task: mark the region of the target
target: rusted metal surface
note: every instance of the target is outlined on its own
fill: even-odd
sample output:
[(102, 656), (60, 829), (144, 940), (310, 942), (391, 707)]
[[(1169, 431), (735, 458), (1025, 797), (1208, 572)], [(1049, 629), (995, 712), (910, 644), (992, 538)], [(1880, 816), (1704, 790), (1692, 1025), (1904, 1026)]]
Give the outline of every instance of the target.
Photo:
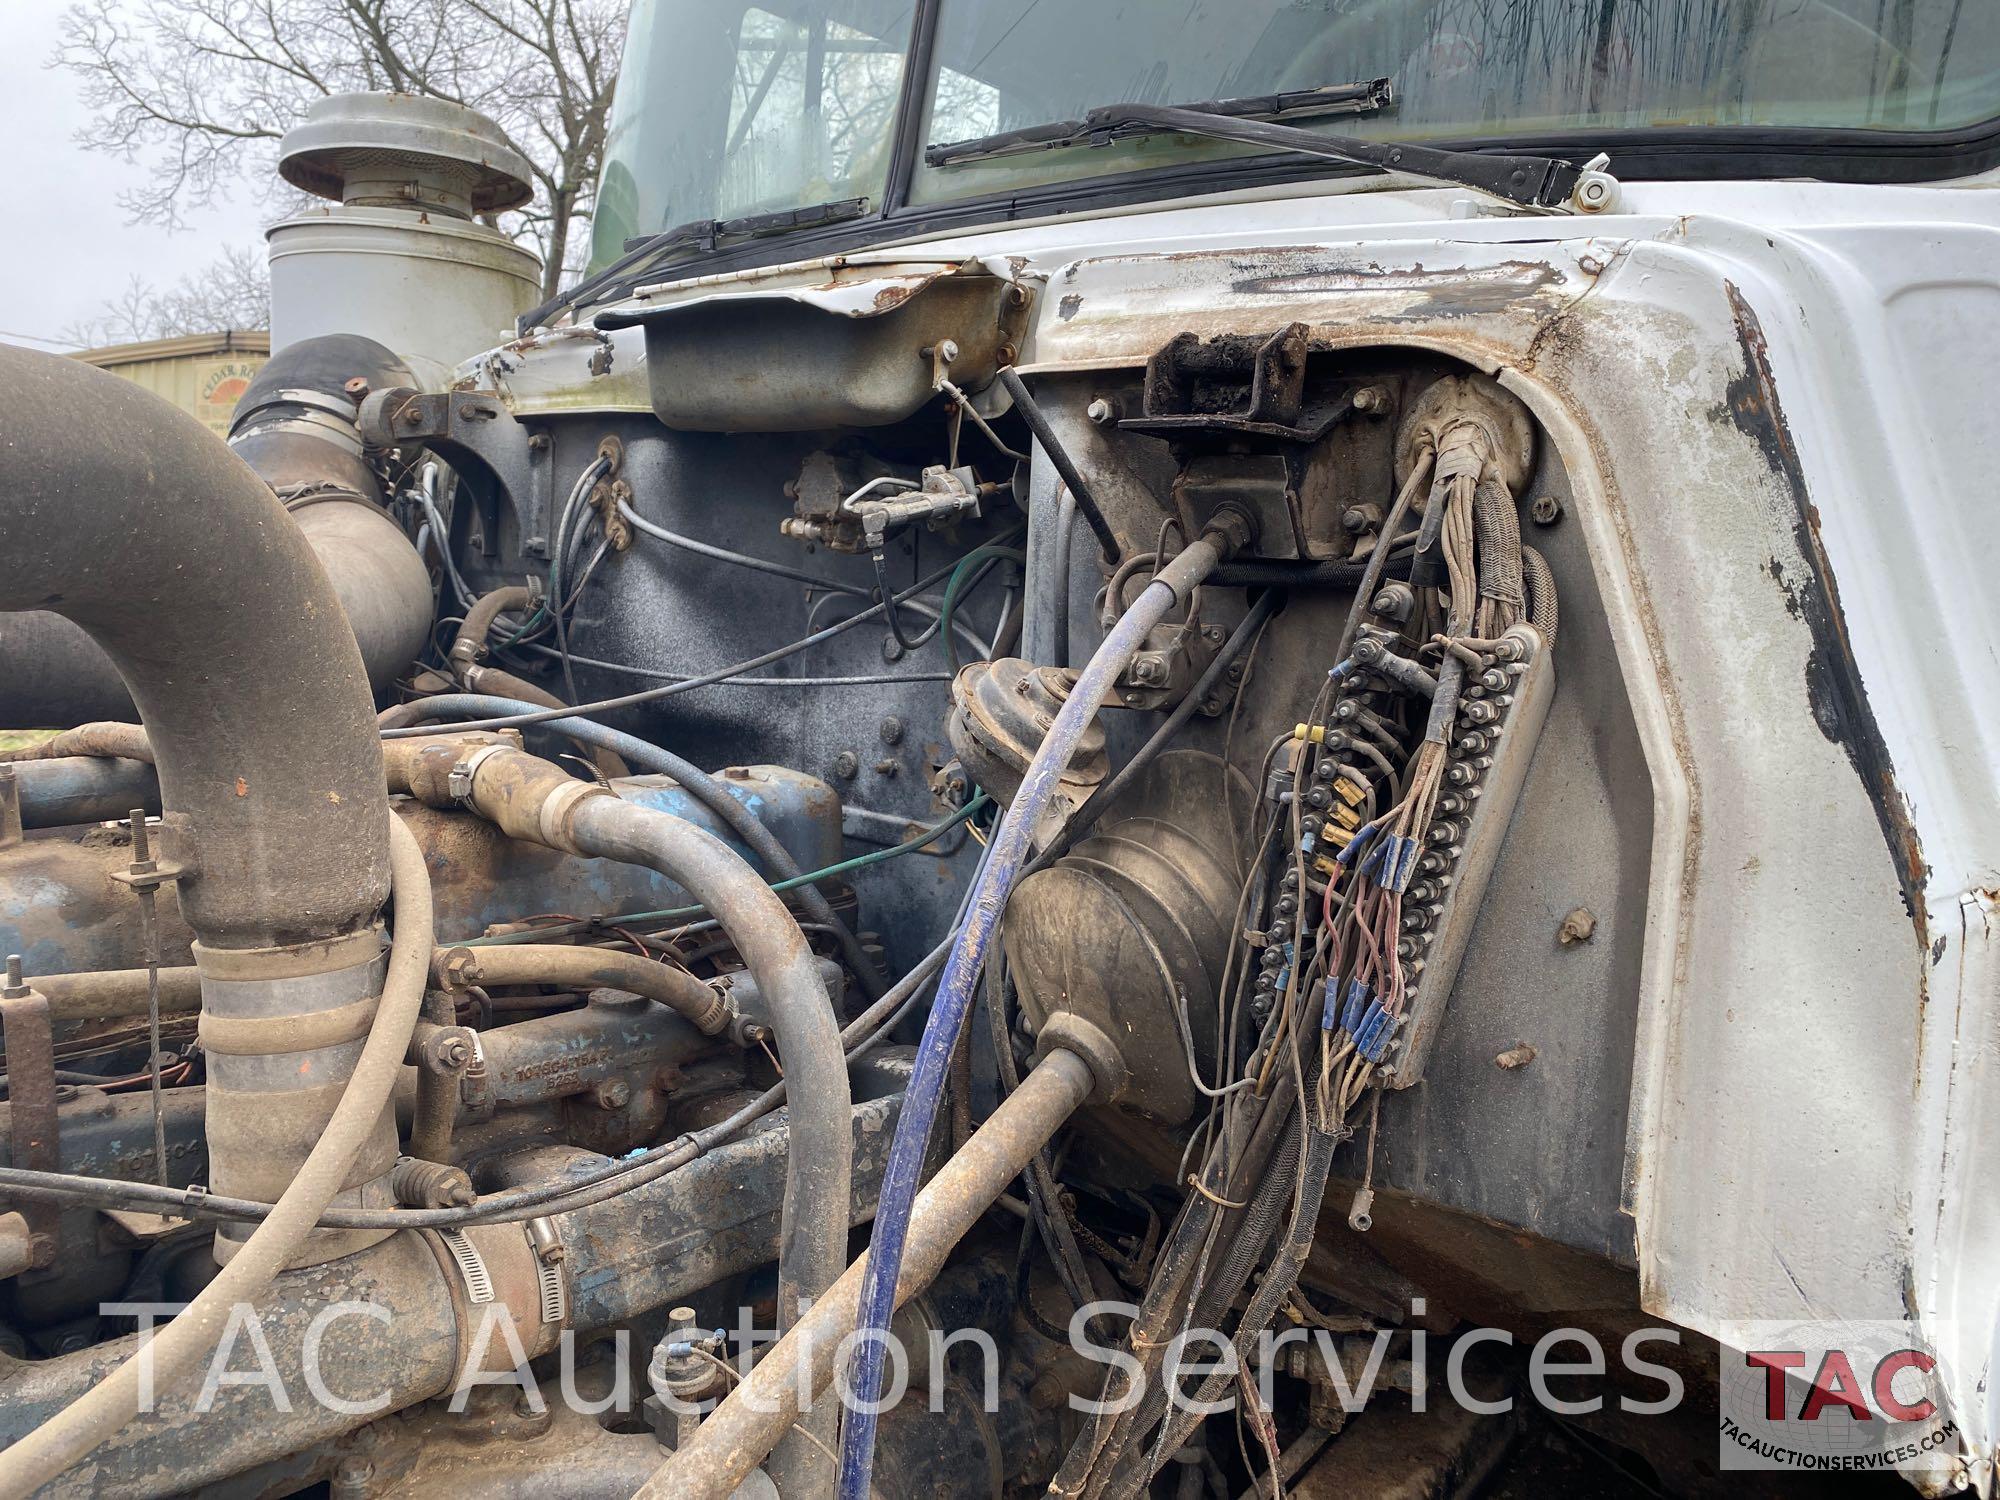
[[(136, 968), (144, 958), (138, 910), (129, 892), (111, 877), (129, 863), (129, 835), (117, 829), (55, 829), (0, 852), (0, 952), (21, 952), (28, 975), (64, 976), (50, 993), (62, 1016), (83, 1016), (92, 1002), (84, 994), (103, 994), (111, 1015), (131, 1014), (129, 980), (75, 977)], [(651, 870), (604, 861), (584, 861), (510, 838), (479, 818), (403, 800), (395, 806), (424, 847), (432, 874), (440, 942), (453, 943), (480, 936), (496, 925), (535, 917), (584, 918), (687, 905), (687, 892)], [(841, 859), (841, 800), (823, 780), (779, 766), (731, 766), (716, 773), (716, 780), (771, 830), (804, 870), (823, 868)], [(641, 777), (619, 784), (624, 797), (692, 821), (752, 857), (710, 811), (664, 777)], [(162, 963), (169, 970), (189, 965), (191, 935), (175, 902), (165, 902), (158, 909)], [(190, 981), (186, 976), (168, 979), (169, 1009), (176, 1008)]]
[[(802, 1404), (815, 1402), (832, 1377), (843, 1334), (856, 1320), (866, 1257), (853, 1263), (697, 1431), (689, 1445), (668, 1460), (633, 1500), (725, 1500), (753, 1471), (798, 1418)], [(938, 1274), (951, 1250), (1026, 1164), (1091, 1093), (1096, 1081), (1088, 1065), (1074, 1054), (1057, 1048), (1048, 1055), (917, 1196), (895, 1293), (898, 1306), (915, 1296)]]
[(1327, 349), (1382, 342), (1444, 349), (1489, 370), (1514, 360), (1548, 322), (1590, 291), (1610, 257), (1609, 245), (1587, 240), (1559, 244), (1544, 258), (1501, 243), (1376, 240), (1356, 245), (1298, 245), (1075, 260), (1053, 273), (1050, 287), (1068, 315), (1038, 320), (1022, 373), (1113, 369), (1140, 365), (1175, 338), (1228, 339), (1293, 323), (1306, 325), (1310, 349)]
[[(61, 1157), (53, 1035), (48, 999), (23, 982), (18, 956), (8, 956), (6, 982), (0, 985), (0, 1037), (6, 1048), (10, 1164), (41, 1171), (61, 1170)], [(62, 1209), (58, 1203), (28, 1202), (20, 1210), (28, 1223), (30, 1262), (37, 1269), (52, 1265), (60, 1248)]]
[[(223, 1385), (205, 1410), (197, 1410), (198, 1383), (162, 1393), (156, 1409), (128, 1425), (121, 1440), (66, 1473), (47, 1493), (61, 1498), (116, 1493), (140, 1500), (171, 1496), (275, 1462), (294, 1484), (330, 1477), (353, 1447), (333, 1442), (383, 1411), (394, 1412), (450, 1390), (467, 1353), (471, 1331), (453, 1277), (424, 1238), (405, 1233), (356, 1255), (286, 1273), (255, 1302), (274, 1368), (293, 1399), (289, 1411), (275, 1409), (268, 1384)], [(777, 1235), (783, 1163), (790, 1145), (781, 1117), (675, 1173), (557, 1222), (569, 1292), (565, 1325), (582, 1333), (639, 1316), (769, 1261)], [(14, 1366), (0, 1408), (0, 1445), (15, 1440), (131, 1354), (137, 1339), (129, 1335), (76, 1354)], [(543, 1323), (525, 1228), (514, 1223), (476, 1231), (475, 1244), (529, 1349), (549, 1346), (558, 1330)], [(858, 1105), (853, 1116), (856, 1172), (852, 1222), (868, 1216), (900, 1100), (892, 1096)], [(310, 1397), (302, 1374), (308, 1337), (316, 1347), (324, 1386), (345, 1402), (371, 1409), (337, 1411)], [(368, 1315), (341, 1319), (321, 1334), (308, 1332), (327, 1307), (356, 1302), (378, 1305), (392, 1316), (386, 1325)], [(506, 1340), (497, 1334), (487, 1344), (487, 1357), (505, 1359)]]
[(449, 989), (491, 984), (544, 984), (581, 989), (610, 988), (645, 996), (673, 1009), (711, 1037), (728, 1028), (729, 1015), (717, 990), (684, 971), (645, 956), (598, 949), (547, 945), (496, 945), (480, 949), (456, 948), (439, 954), (433, 964), (434, 975)]
[(598, 317), (603, 328), (642, 326), (647, 330), (647, 368), (655, 415), (669, 427), (700, 432), (809, 431), (842, 426), (875, 427), (907, 418), (937, 396), (933, 362), (918, 353), (955, 345), (949, 377), (969, 391), (981, 391), (1018, 354), (1032, 299), (1026, 286), (972, 262), (910, 266), (842, 262), (827, 266), (816, 283), (782, 275), (724, 279), (720, 285), (677, 286), (666, 296), (650, 299), (643, 288), (633, 303)]

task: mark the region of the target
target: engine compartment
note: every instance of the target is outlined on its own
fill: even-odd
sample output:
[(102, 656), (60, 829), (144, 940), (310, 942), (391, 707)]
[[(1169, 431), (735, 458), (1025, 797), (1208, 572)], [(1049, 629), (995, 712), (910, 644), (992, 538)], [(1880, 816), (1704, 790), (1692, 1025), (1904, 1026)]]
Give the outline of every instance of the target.
[[(233, 446), (294, 518), (347, 510), (385, 521), (426, 570), (419, 648), (375, 698), (387, 804), (429, 871), (420, 1012), (367, 1145), (258, 1305), (269, 1347), (225, 1346), (290, 1387), (331, 1342), (314, 1315), (355, 1302), (393, 1313), (382, 1338), (356, 1316), (328, 1380), (382, 1408), (277, 1407), (259, 1382), (171, 1392), (53, 1492), (387, 1495), (465, 1483), (509, 1493), (833, 1493), (841, 1412), (759, 1417), (740, 1381), (829, 1383), (871, 1289), (846, 1267), (900, 1214), (916, 1285), (891, 1326), (940, 1400), (897, 1403), (873, 1437), (875, 1489), (895, 1493), (1238, 1493), (1264, 1472), (1344, 1474), (1472, 1328), (1585, 1328), (1612, 1346), (1662, 1316), (1697, 1331), (1658, 1368), (1712, 1391), (1717, 1353), (1662, 1252), (1688, 1223), (1659, 1215), (1646, 1072), (1680, 839), (1658, 695), (1635, 648), (1633, 598), (1725, 586), (1744, 557), (1807, 596), (1785, 515), (1760, 513), (1744, 546), (1665, 567), (1672, 422), (1597, 442), (1631, 383), (1641, 298), (1599, 285), (1613, 253), (1587, 240), (1556, 255), (1459, 245), (1457, 266), (1369, 265), (1326, 249), (1084, 259), (1059, 270), (990, 256), (814, 265), (660, 289), (591, 324), (531, 332), (431, 382), (387, 354), (312, 340), (240, 411)], [(341, 850), (271, 811), (224, 834), (186, 792), (252, 802), (266, 783), (200, 738), (150, 767), (177, 649), (143, 663), (119, 648), (147, 730), (83, 726), (0, 768), (2, 946), (24, 958), (8, 994), (5, 1196), (24, 1264), (4, 1282), (0, 1425), (18, 1442), (124, 1361), (145, 1305), (193, 1298), (299, 1175), (362, 1043), (359, 1002), (385, 995), (379, 861), (360, 870), (346, 927), (267, 890), (241, 944), (222, 943), (200, 890), (254, 845), (259, 870), (335, 871)], [(1119, 1389), (1118, 1349), (1152, 1382), (1175, 1331), (1199, 1325), (1334, 1353), (1280, 1362), (1239, 1452), (1223, 1419), (1189, 1419), (1155, 1381), (1129, 1414), (1074, 1411)], [(1689, 377), (1705, 424), (1679, 457), (1770, 479), (1738, 350)], [(1751, 722), (1785, 663), (1670, 701), (1691, 738)], [(1803, 734), (1831, 762), (1843, 753), (1811, 716), (1784, 714), (1746, 757)], [(288, 677), (279, 737), (333, 743)], [(237, 692), (264, 667), (209, 638), (205, 669)], [(611, 1403), (528, 1402), (516, 1369)], [(975, 1329), (993, 1343), (993, 1365), (931, 1344)], [(348, 956), (305, 976), (295, 951), (339, 940)], [(1506, 1446), (1493, 1426), (1464, 1434), (1457, 1463)], [(1342, 1402), (1374, 1353), (1374, 1398)], [(1878, 842), (1862, 797), (1840, 815)], [(1695, 1472), (1650, 1441), (1659, 1475)]]

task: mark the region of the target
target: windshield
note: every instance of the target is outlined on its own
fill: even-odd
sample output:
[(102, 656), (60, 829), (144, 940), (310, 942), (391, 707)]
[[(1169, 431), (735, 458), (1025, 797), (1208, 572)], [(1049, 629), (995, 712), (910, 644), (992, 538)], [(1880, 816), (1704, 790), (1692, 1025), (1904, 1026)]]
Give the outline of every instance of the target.
[(916, 0), (636, 0), (608, 130), (606, 157), (593, 236), (593, 264), (616, 259), (627, 241), (696, 220), (724, 220), (853, 197), (881, 206)]
[[(2000, 5), (1993, 0), (932, 0), (937, 18), (916, 146), (956, 142), (1079, 117), (1094, 107), (1122, 103), (1173, 104), (1271, 94), (1389, 77), (1396, 99), (1388, 111), (1290, 123), (1379, 139), (1504, 141), (1554, 133), (1586, 140), (1608, 131), (1737, 127), (1937, 133), (2000, 116)], [(727, 219), (852, 198), (869, 199), (869, 211), (1023, 192), (1054, 183), (1255, 155), (1254, 149), (1170, 135), (926, 166), (917, 150), (907, 186), (889, 182), (918, 0), (638, 0), (613, 113), (592, 258), (603, 266), (631, 240), (692, 220)]]
[[(935, 83), (924, 138), (937, 145), (1066, 118), (1107, 103), (1163, 104), (1270, 94), (1380, 77), (1391, 78), (1398, 102), (1382, 114), (1326, 120), (1320, 129), (1379, 139), (1497, 138), (1651, 127), (1752, 126), (1939, 130), (1983, 120), (2000, 108), (2000, 7), (1991, 0), (1198, 0), (1174, 5), (1175, 23), (1162, 26), (1160, 0), (941, 0)], [(919, 169), (913, 197), (926, 202), (1242, 153), (1244, 149), (1169, 137)]]

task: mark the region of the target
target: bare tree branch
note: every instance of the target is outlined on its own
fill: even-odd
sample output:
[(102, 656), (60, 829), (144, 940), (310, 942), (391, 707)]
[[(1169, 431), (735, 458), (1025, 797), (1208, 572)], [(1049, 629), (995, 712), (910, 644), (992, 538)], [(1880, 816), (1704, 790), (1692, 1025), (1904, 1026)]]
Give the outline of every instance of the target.
[(180, 227), (185, 216), (250, 181), (267, 201), (283, 193), (275, 178), (275, 143), (316, 98), (339, 92), (391, 90), (438, 98), (487, 113), (531, 165), (540, 201), (534, 213), (503, 215), (501, 228), (535, 245), (544, 258), (544, 294), (551, 294), (584, 251), (629, 0), (78, 0), (65, 15), (56, 60), (76, 75), (94, 118), (79, 135), (79, 144), (151, 166), (150, 181), (120, 199), (129, 216)]
[(172, 287), (158, 288), (135, 274), (119, 296), (104, 302), (97, 317), (69, 325), (62, 333), (65, 341), (87, 346), (150, 340), (236, 329), (260, 329), (268, 326), (269, 290), (267, 269), (259, 246), (230, 247), (201, 271), (185, 277)]

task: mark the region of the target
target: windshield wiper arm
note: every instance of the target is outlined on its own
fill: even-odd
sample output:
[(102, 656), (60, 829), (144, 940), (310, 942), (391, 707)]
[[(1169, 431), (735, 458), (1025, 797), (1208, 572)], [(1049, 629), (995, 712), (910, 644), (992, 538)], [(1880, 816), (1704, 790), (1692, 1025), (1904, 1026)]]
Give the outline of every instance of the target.
[[(1155, 132), (1124, 125), (1123, 113), (1140, 106), (1109, 106), (1092, 110), (1083, 118), (1023, 127), (972, 139), (926, 146), (924, 162), (934, 167), (1077, 145), (1104, 145), (1118, 139)], [(1343, 114), (1369, 114), (1394, 107), (1393, 81), (1380, 77), (1366, 82), (1323, 86), (1310, 90), (1187, 103), (1178, 108), (1214, 117), (1274, 121), (1282, 119)]]
[[(1599, 157), (1581, 167), (1562, 159), (1532, 155), (1452, 151), (1403, 142), (1380, 142), (1328, 134), (1267, 121), (1269, 103), (1305, 96), (1279, 95), (1263, 99), (1221, 101), (1190, 106), (1111, 105), (1090, 111), (1080, 120), (1027, 128), (974, 140), (928, 146), (925, 163), (934, 166), (1076, 145), (1098, 146), (1141, 135), (1187, 134), (1327, 158), (1387, 172), (1399, 172), (1471, 188), (1524, 207), (1600, 209), (1608, 205), (1615, 183), (1601, 169), (1606, 159)], [(1344, 88), (1381, 90), (1387, 103), (1388, 80)], [(1367, 106), (1345, 112), (1372, 112)]]
[(770, 237), (855, 219), (866, 215), (870, 200), (859, 196), (725, 220), (706, 219), (690, 221), (628, 243), (623, 254), (602, 271), (524, 315), (517, 325), (524, 330), (537, 326), (562, 309), (573, 306), (677, 251), (713, 252), (725, 241)]

